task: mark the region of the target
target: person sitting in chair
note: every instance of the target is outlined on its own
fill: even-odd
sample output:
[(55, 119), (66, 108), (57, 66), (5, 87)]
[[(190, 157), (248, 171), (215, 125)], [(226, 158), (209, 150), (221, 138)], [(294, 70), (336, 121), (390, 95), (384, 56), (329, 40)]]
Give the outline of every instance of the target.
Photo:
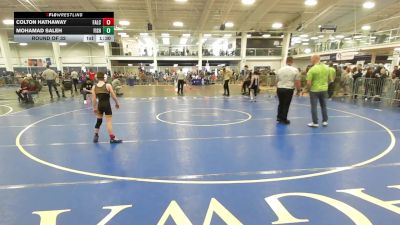
[(117, 96), (119, 96), (123, 95), (122, 89), (122, 85), (118, 77), (116, 78), (112, 81), (112, 86), (115, 91)]
[(62, 83), (62, 88), (61, 86), (62, 92), (62, 97), (66, 98), (65, 94), (65, 91), (69, 91), (68, 90), (71, 92), (71, 96), (73, 96), (73, 82), (71, 76), (68, 74), (66, 74), (62, 80), (61, 85)]
[(85, 106), (87, 103), (87, 96), (88, 94), (92, 94), (93, 82), (93, 81), (89, 79), (91, 78), (88, 76), (86, 76), (86, 80), (82, 83), (81, 88), (81, 93), (83, 96)]
[(27, 101), (28, 103), (28, 96), (30, 81), (32, 78), (31, 74), (27, 74), (27, 75), (21, 82), (20, 87), (16, 92), (19, 98), (18, 100), (26, 103)]

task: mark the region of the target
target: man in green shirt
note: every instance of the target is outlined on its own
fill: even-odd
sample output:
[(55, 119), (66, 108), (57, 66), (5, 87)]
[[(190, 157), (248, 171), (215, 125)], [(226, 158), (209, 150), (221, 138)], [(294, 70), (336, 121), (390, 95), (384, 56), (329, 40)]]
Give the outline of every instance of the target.
[(307, 72), (307, 84), (310, 91), (310, 97), (312, 118), (313, 122), (307, 125), (310, 127), (315, 127), (313, 128), (319, 127), (318, 120), (318, 115), (317, 108), (318, 100), (321, 107), (323, 119), (322, 126), (328, 126), (328, 118), (326, 102), (328, 87), (330, 80), (330, 71), (328, 66), (320, 62), (320, 55), (315, 55), (311, 57), (311, 62), (314, 66)]

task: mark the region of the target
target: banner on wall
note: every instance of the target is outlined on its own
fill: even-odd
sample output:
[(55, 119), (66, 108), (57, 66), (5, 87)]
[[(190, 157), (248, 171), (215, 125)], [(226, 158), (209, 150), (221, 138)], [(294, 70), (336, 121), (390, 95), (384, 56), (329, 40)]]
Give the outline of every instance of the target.
[(331, 56), (329, 55), (324, 55), (320, 57), (320, 60), (323, 61), (330, 61), (331, 60)]
[(31, 67), (45, 67), (47, 65), (52, 65), (51, 58), (29, 58), (25, 61), (25, 65)]
[(354, 59), (356, 54), (358, 54), (358, 52), (343, 52), (341, 53), (337, 53), (336, 56), (336, 60), (340, 61), (345, 60), (352, 60)]

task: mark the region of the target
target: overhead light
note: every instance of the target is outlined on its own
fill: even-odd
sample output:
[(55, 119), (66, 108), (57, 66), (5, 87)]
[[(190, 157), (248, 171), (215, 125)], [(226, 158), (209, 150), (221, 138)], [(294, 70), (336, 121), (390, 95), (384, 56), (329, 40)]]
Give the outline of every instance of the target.
[(400, 52), (400, 47), (396, 47), (398, 48), (394, 48), (394, 51)]
[(263, 34), (262, 37), (267, 38), (271, 37), (271, 34)]
[(364, 27), (363, 25), (361, 29), (364, 31), (368, 31), (372, 28), (371, 27), (370, 25), (364, 25)]
[(192, 34), (184, 33), (186, 34), (182, 34), (182, 37), (190, 37), (191, 35)]
[(124, 26), (129, 26), (130, 24), (130, 22), (125, 20), (120, 20), (119, 23), (119, 25)]
[(313, 6), (317, 5), (318, 1), (316, 0), (305, 0), (304, 4), (307, 6)]
[(178, 21), (174, 21), (176, 22), (173, 22), (173, 26), (178, 27), (183, 27), (183, 22)]
[(224, 37), (227, 38), (232, 37), (232, 34), (224, 34)]
[(318, 40), (320, 38), (316, 37), (311, 37), (311, 40)]
[(204, 34), (204, 37), (211, 37), (213, 35), (211, 34)]
[(242, 4), (247, 5), (251, 5), (255, 3), (255, 0), (242, 0), (242, 2), (241, 0)]
[(308, 46), (310, 44), (306, 42), (301, 44), (304, 46)]
[(163, 33), (162, 32), (161, 37), (170, 37), (170, 34), (168, 33)]
[(246, 38), (249, 38), (253, 36), (250, 34), (245, 35), (248, 37)]
[(119, 32), (118, 35), (125, 36), (123, 35), (128, 35), (124, 32)]
[(310, 48), (306, 48), (304, 51), (304, 53), (309, 54), (310, 54), (312, 50)]
[(29, 44), (25, 43), (19, 43), (20, 46), (27, 46)]
[(309, 42), (309, 39), (302, 39), (302, 42)]
[(150, 34), (146, 33), (140, 33), (140, 36), (148, 36)]
[(306, 34), (303, 34), (298, 37), (305, 38), (309, 37), (310, 36)]
[(101, 42), (97, 44), (100, 46), (104, 46), (106, 44), (102, 42)]
[(375, 2), (371, 1), (367, 1), (363, 4), (363, 8), (370, 9), (375, 7)]
[(187, 2), (187, 0), (176, 0), (174, 1), (182, 3)]
[(338, 39), (342, 39), (346, 36), (342, 35), (337, 35), (336, 38)]
[(353, 39), (349, 37), (345, 37), (347, 38), (344, 38), (344, 40), (348, 41)]
[(272, 28), (277, 29), (279, 29), (283, 27), (283, 24), (278, 22), (277, 23), (273, 23), (272, 26)]
[(225, 25), (225, 27), (230, 28), (234, 27), (234, 23), (232, 22), (226, 22)]
[(164, 45), (170, 45), (170, 38), (166, 37), (162, 38), (162, 40)]
[(13, 25), (14, 24), (14, 20), (10, 19), (4, 19), (3, 22), (3, 24), (8, 25)]
[(365, 36), (360, 35), (356, 35), (355, 34), (354, 39), (360, 39), (364, 37)]
[(318, 38), (324, 38), (324, 35), (319, 35)]
[(378, 37), (374, 36), (371, 36), (370, 39), (376, 39)]
[(331, 36), (330, 38), (329, 36), (329, 40), (335, 40), (335, 37)]
[(62, 46), (66, 46), (68, 44), (65, 42), (60, 42), (59, 45)]

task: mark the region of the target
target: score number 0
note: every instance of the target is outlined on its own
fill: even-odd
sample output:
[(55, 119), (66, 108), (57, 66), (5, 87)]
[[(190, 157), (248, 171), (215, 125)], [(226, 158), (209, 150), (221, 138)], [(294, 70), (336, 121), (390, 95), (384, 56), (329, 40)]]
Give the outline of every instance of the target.
[(114, 18), (103, 18), (103, 26), (114, 26)]

